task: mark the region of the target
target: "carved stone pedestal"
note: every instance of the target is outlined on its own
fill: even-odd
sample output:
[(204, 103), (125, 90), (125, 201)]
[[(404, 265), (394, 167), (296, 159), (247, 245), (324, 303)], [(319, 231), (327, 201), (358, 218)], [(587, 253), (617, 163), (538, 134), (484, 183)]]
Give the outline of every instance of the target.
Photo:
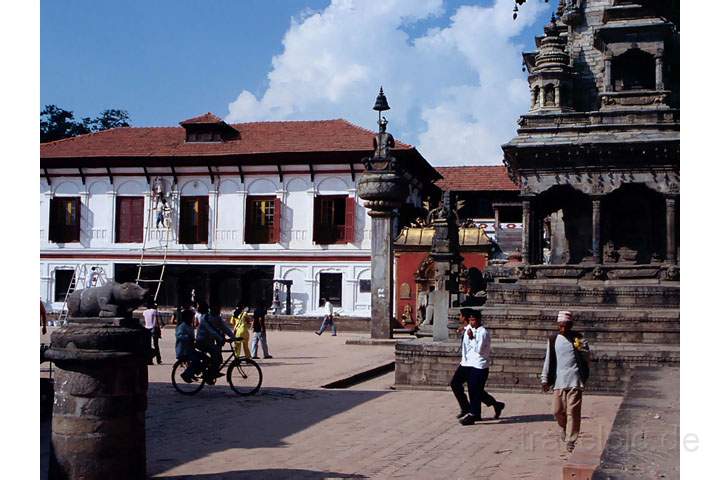
[(56, 364), (56, 369), (49, 479), (118, 480), (146, 478), (145, 419), (147, 400), (146, 332), (136, 321), (119, 318), (70, 318), (67, 325), (52, 334), (51, 347), (45, 355)]

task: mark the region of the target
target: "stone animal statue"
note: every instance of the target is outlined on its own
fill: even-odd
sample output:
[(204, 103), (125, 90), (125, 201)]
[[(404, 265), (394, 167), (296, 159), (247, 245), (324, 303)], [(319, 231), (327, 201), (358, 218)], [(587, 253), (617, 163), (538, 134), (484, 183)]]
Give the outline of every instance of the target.
[(136, 284), (129, 282), (123, 283), (109, 282), (101, 286), (83, 289), (74, 291), (67, 299), (68, 312), (70, 317), (130, 317), (133, 310), (139, 306), (145, 301), (148, 290), (143, 288)]

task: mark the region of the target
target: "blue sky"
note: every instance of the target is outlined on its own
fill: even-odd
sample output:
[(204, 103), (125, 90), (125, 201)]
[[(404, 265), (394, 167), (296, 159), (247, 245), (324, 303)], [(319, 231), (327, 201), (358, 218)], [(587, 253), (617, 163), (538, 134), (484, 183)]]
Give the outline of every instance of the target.
[[(525, 5), (517, 22), (511, 22), (512, 0), (383, 0), (219, 0), (211, 1), (169, 0), (107, 2), (86, 0), (46, 1), (41, 2), (41, 104), (55, 104), (75, 112), (76, 117), (93, 116), (107, 108), (127, 109), (135, 126), (174, 125), (184, 118), (211, 111), (231, 121), (333, 118), (342, 117), (373, 129), (374, 113), (370, 110), (380, 82), (384, 85), (393, 109), (388, 115), (393, 133), (404, 140), (414, 144), (435, 164), (498, 163), (499, 145), (510, 138), (515, 127), (514, 118), (528, 108), (519, 52), (531, 46), (533, 36), (541, 31), (551, 9), (540, 0)], [(457, 135), (448, 152), (447, 139), (451, 131)]]

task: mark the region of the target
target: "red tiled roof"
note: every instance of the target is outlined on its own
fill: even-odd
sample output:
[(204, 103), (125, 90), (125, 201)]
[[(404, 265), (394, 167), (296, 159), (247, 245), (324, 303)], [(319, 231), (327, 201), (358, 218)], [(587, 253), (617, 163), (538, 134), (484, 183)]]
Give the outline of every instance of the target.
[(509, 177), (505, 166), (499, 165), (497, 166), (466, 166), (444, 167), (436, 167), (436, 169), (444, 178), (434, 183), (443, 190), (460, 191), (518, 191), (519, 187), (512, 182)]
[[(185, 131), (183, 127), (122, 127), (41, 144), (41, 158), (136, 157), (186, 157), (199, 156), (313, 152), (372, 151), (374, 133), (342, 119), (333, 120), (261, 122), (230, 124), (240, 132), (240, 138), (221, 142), (185, 142)], [(396, 141), (396, 149), (410, 150), (412, 146)], [(203, 119), (205, 115), (188, 120)]]
[(213, 124), (224, 123), (224, 121), (219, 117), (210, 112), (206, 112), (208, 113), (188, 119), (184, 120), (179, 123), (180, 125), (197, 124)]

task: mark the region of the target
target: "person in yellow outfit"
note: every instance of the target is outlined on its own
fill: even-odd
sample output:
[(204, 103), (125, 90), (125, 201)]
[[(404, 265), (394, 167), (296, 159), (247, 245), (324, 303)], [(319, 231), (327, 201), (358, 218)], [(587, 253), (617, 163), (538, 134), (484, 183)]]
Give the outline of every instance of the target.
[(230, 320), (230, 322), (234, 329), (235, 337), (241, 338), (241, 341), (236, 341), (234, 345), (235, 354), (239, 357), (243, 356), (242, 352), (244, 349), (244, 356), (250, 357), (249, 339), (250, 333), (250, 326), (248, 313), (249, 309), (248, 307), (243, 307), (241, 303), (238, 303)]

